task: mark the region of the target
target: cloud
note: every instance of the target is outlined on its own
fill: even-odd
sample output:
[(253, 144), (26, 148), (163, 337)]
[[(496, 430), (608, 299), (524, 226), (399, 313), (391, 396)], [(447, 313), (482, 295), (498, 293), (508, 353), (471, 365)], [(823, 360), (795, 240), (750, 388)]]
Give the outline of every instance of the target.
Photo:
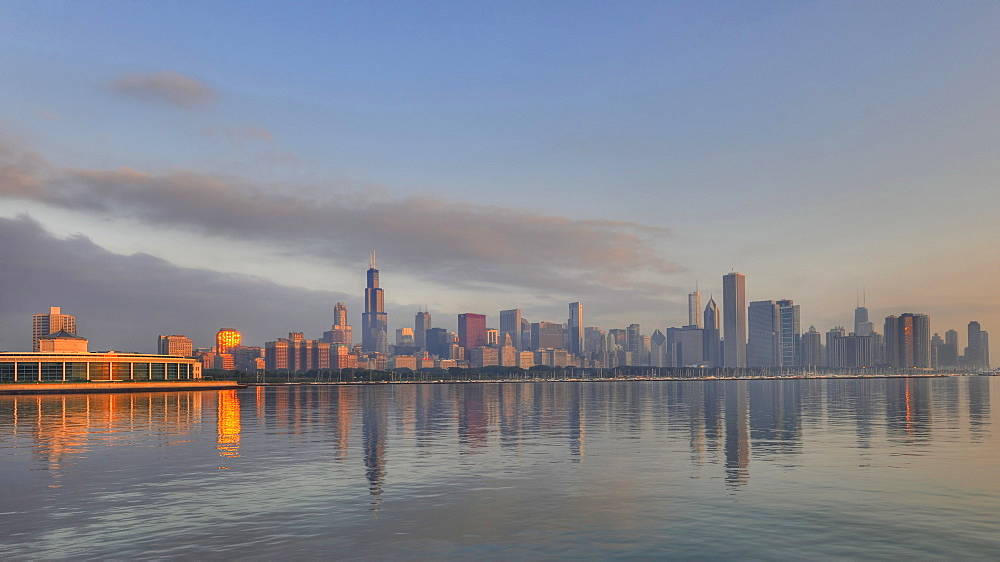
[(36, 163), (28, 167), (12, 153), (0, 160), (28, 189), (0, 185), (0, 196), (24, 198), (101, 217), (130, 218), (149, 225), (196, 231), (209, 236), (256, 242), (285, 253), (355, 265), (363, 262), (371, 248), (398, 271), (452, 287), (477, 289), (493, 287), (570, 296), (622, 290), (654, 295), (669, 289), (663, 278), (681, 268), (658, 254), (655, 247), (659, 239), (671, 236), (670, 229), (624, 221), (580, 220), (498, 206), (451, 202), (428, 196), (396, 198), (371, 190), (329, 195), (253, 184), (242, 179), (185, 172), (151, 174), (128, 168), (113, 170), (52, 169)]
[(341, 293), (309, 290), (276, 284), (256, 277), (179, 267), (147, 254), (122, 255), (112, 253), (81, 236), (57, 240), (32, 219), (24, 216), (0, 219), (0, 310), (0, 350), (31, 350), (31, 315), (47, 311), (50, 306), (62, 306), (63, 312), (77, 316), (79, 333), (91, 340), (91, 350), (112, 349), (153, 353), (157, 335), (179, 333), (194, 338), (196, 346), (210, 346), (217, 329), (230, 325), (244, 332), (244, 341), (258, 345), (285, 335), (290, 331), (306, 330), (308, 337), (319, 337), (332, 321), (332, 308), (337, 301), (346, 302), (350, 310), (359, 311), (360, 299)]
[(152, 74), (124, 74), (113, 83), (113, 90), (140, 100), (158, 103), (164, 103), (185, 109), (189, 109), (210, 104), (216, 98), (216, 91), (202, 82), (170, 70)]

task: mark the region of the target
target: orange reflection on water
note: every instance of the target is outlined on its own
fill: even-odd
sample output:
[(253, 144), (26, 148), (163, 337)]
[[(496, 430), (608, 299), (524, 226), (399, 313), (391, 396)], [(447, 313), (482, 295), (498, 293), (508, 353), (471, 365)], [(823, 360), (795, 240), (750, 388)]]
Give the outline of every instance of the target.
[(220, 456), (230, 458), (239, 456), (239, 449), (241, 426), (241, 421), (240, 417), (241, 411), (239, 398), (236, 390), (223, 390), (218, 392), (217, 403), (217, 410), (218, 448)]

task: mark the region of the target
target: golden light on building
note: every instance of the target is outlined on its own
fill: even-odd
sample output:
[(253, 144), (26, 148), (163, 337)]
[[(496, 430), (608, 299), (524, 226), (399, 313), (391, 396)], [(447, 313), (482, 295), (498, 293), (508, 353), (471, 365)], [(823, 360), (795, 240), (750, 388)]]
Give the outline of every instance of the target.
[(241, 334), (237, 330), (229, 328), (224, 328), (218, 331), (216, 339), (217, 343), (216, 348), (216, 353), (223, 354), (229, 353), (230, 348), (239, 346), (241, 342)]

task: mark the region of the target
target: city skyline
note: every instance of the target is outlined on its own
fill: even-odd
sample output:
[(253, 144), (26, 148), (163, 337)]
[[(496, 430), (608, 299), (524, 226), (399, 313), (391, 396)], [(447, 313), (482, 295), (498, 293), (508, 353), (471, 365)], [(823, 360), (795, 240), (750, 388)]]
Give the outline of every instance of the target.
[(93, 4), (55, 1), (1, 5), (0, 70), (7, 77), (0, 143), (0, 349), (27, 349), (23, 320), (57, 303), (82, 319), (93, 348), (151, 350), (158, 334), (182, 334), (206, 343), (222, 325), (238, 327), (248, 341), (263, 342), (288, 332), (329, 330), (332, 303), (344, 302), (358, 333), (365, 302), (357, 290), (367, 251), (375, 247), (392, 273), (383, 282), (388, 333), (410, 326), (420, 305), (451, 331), (460, 312), (482, 312), (521, 309), (530, 320), (564, 322), (569, 301), (586, 306), (585, 326), (621, 328), (640, 323), (646, 333), (691, 321), (690, 287), (721, 304), (720, 272), (735, 270), (747, 275), (746, 301), (790, 299), (801, 306), (801, 327), (850, 326), (857, 293), (866, 288), (876, 329), (886, 316), (916, 311), (934, 318), (934, 326), (961, 331), (974, 318), (987, 329), (1000, 325), (1000, 263), (990, 257), (1000, 237), (998, 174), (1000, 77), (993, 62), (1000, 57), (1000, 6), (988, 3), (951, 5), (663, 3), (495, 5), (385, 5), (351, 2), (242, 10), (226, 5)]

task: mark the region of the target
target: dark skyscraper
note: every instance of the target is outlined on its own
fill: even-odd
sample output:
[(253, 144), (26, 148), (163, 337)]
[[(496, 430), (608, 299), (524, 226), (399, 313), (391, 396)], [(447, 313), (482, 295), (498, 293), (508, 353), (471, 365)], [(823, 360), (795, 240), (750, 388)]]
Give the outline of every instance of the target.
[(981, 324), (977, 321), (973, 321), (968, 324), (967, 331), (968, 338), (964, 356), (964, 367), (971, 369), (989, 369), (988, 335), (987, 332), (981, 330)]
[(418, 311), (415, 316), (414, 335), (415, 346), (423, 350), (427, 350), (426, 335), (427, 330), (431, 329), (432, 323), (431, 314), (427, 311)]
[(584, 351), (584, 341), (583, 308), (581, 302), (573, 302), (569, 304), (569, 315), (567, 324), (568, 330), (568, 350), (571, 354), (578, 355), (582, 355)]
[(375, 352), (388, 353), (387, 316), (384, 310), (384, 300), (383, 291), (379, 286), (379, 272), (376, 268), (376, 256), (373, 250), (370, 260), (370, 267), (367, 273), (367, 287), (365, 291), (365, 311), (362, 316), (362, 350), (367, 353)]
[(500, 317), (499, 340), (500, 345), (505, 345), (508, 337), (510, 338), (510, 344), (518, 350), (522, 350), (522, 314), (520, 309), (513, 309), (509, 310), (504, 310), (500, 311)]
[(792, 300), (779, 300), (777, 303), (779, 312), (778, 339), (778, 364), (783, 367), (801, 365), (801, 342), (800, 309), (799, 305), (794, 304)]
[(720, 319), (718, 306), (711, 297), (704, 310), (703, 352), (706, 363), (716, 367), (721, 366), (721, 354)]
[[(779, 306), (773, 301), (754, 301), (749, 304), (748, 317), (748, 323), (747, 366), (754, 368), (776, 366), (778, 362), (777, 358), (778, 352)], [(727, 342), (729, 337), (727, 332)]]
[(745, 276), (739, 273), (733, 272), (723, 277), (723, 296), (725, 367), (746, 367), (747, 321), (747, 307), (745, 293)]
[(899, 316), (890, 316), (885, 319), (885, 348), (886, 362), (897, 369), (920, 368), (931, 368), (931, 343), (930, 320), (929, 316), (921, 314), (906, 313)]

